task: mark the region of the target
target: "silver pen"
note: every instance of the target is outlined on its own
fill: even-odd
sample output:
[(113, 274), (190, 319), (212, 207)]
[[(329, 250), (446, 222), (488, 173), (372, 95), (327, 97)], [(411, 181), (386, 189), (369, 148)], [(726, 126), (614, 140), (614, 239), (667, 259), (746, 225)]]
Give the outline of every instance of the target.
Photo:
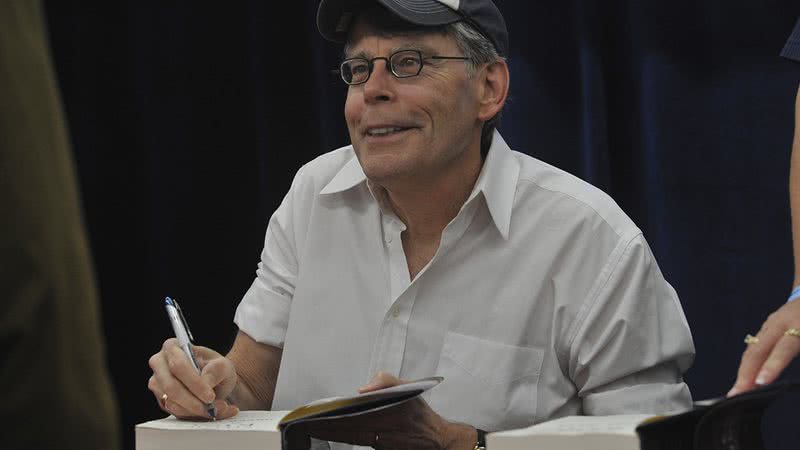
[[(199, 374), (201, 370), (197, 362), (192, 346), (193, 337), (192, 336), (184, 316), (176, 300), (166, 297), (165, 301), (165, 305), (169, 319), (173, 328), (179, 346), (187, 356), (193, 366)], [(216, 420), (216, 410), (213, 404), (206, 404), (208, 413), (212, 420)]]

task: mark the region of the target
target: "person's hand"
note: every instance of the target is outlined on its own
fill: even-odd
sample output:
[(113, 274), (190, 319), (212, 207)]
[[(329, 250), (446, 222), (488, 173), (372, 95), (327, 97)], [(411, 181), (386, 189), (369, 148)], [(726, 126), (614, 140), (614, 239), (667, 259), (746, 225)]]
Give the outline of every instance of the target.
[(800, 337), (786, 333), (788, 329), (800, 330), (800, 298), (784, 305), (769, 316), (762, 326), (756, 337), (748, 346), (742, 357), (736, 382), (729, 392), (728, 397), (747, 391), (759, 386), (772, 383), (792, 360), (800, 353)]
[(223, 419), (236, 415), (239, 409), (225, 400), (235, 388), (237, 381), (236, 369), (231, 361), (209, 348), (198, 346), (192, 346), (201, 371), (199, 375), (187, 356), (178, 345), (175, 337), (165, 341), (160, 351), (152, 356), (148, 362), (154, 374), (149, 378), (148, 387), (156, 398), (161, 409), (182, 419), (209, 419), (206, 403), (212, 403), (216, 409), (216, 419)]
[[(307, 450), (310, 446), (310, 437), (323, 440), (341, 442), (384, 450), (399, 449), (473, 449), (477, 438), (477, 432), (469, 425), (452, 423), (447, 421), (433, 411), (419, 396), (396, 406), (357, 416), (335, 420), (330, 423), (314, 422), (296, 425), (296, 429), (289, 435), (289, 449), (294, 450)], [(406, 383), (406, 382), (380, 371), (368, 384), (358, 390), (362, 393)]]

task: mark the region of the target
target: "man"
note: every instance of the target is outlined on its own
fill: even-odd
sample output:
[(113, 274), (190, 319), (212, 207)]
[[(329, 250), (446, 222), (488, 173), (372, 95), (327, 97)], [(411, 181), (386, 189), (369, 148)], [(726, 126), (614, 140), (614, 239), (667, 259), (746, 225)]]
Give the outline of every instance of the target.
[[(736, 382), (727, 395), (732, 396), (773, 382), (800, 352), (800, 301), (796, 301), (800, 294), (800, 86), (795, 103), (795, 131), (791, 155), (789, 184), (793, 234), (793, 252), (795, 264), (794, 290), (789, 296), (787, 303), (771, 314), (762, 326), (756, 336), (747, 336), (745, 341), (748, 345), (742, 356)], [(800, 18), (796, 24), (781, 53), (783, 57), (800, 63)]]
[(444, 381), (424, 397), (401, 408), (340, 424), (334, 430), (308, 429), (313, 437), (381, 448), (475, 448), (482, 437), (478, 430), (512, 429), (563, 415), (671, 411), (691, 406), (691, 396), (680, 375), (690, 366), (694, 352), (690, 333), (674, 290), (665, 281), (640, 231), (608, 196), (571, 175), (508, 148), (493, 126), (508, 96), (507, 33), (502, 16), (491, 1), (386, 0), (363, 2), (322, 0), (316, 21), (323, 37), (346, 44), (340, 75), (349, 86), (344, 110), (352, 144), (324, 155), (301, 167), (285, 199), (270, 221), (256, 278), (234, 317), (241, 331), (226, 358), (207, 349), (198, 349), (205, 365), (199, 377), (171, 340), (150, 361), (154, 374), (148, 386), (167, 411), (182, 417), (207, 416), (203, 403), (214, 401), (222, 418), (243, 408), (288, 409), (319, 398), (351, 393), (372, 376), (361, 392), (431, 375), (443, 375)]

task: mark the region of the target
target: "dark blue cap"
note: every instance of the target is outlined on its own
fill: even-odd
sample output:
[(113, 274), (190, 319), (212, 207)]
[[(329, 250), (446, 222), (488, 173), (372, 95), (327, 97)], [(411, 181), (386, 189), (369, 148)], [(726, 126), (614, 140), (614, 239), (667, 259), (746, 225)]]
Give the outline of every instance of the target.
[(321, 34), (325, 39), (342, 44), (346, 40), (350, 27), (360, 11), (371, 4), (378, 3), (382, 5), (395, 15), (411, 23), (422, 26), (440, 26), (462, 21), (468, 22), (493, 43), (500, 56), (508, 56), (508, 34), (504, 18), (495, 4), (490, 0), (321, 0), (317, 14), (317, 25)]

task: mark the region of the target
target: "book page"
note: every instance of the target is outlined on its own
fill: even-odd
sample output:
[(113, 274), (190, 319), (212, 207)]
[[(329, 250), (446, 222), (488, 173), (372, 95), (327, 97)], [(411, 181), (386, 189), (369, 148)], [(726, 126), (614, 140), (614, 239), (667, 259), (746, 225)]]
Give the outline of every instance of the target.
[(609, 434), (618, 434), (635, 435), (637, 425), (655, 416), (647, 414), (633, 414), (631, 415), (593, 416), (571, 416), (540, 423), (527, 428), (507, 431), (496, 433), (506, 436), (523, 436), (540, 434), (559, 435)]
[(226, 419), (215, 421), (196, 421), (180, 420), (173, 416), (140, 424), (137, 427), (167, 430), (207, 430), (230, 431), (278, 431), (278, 423), (289, 411), (240, 411), (236, 416)]

